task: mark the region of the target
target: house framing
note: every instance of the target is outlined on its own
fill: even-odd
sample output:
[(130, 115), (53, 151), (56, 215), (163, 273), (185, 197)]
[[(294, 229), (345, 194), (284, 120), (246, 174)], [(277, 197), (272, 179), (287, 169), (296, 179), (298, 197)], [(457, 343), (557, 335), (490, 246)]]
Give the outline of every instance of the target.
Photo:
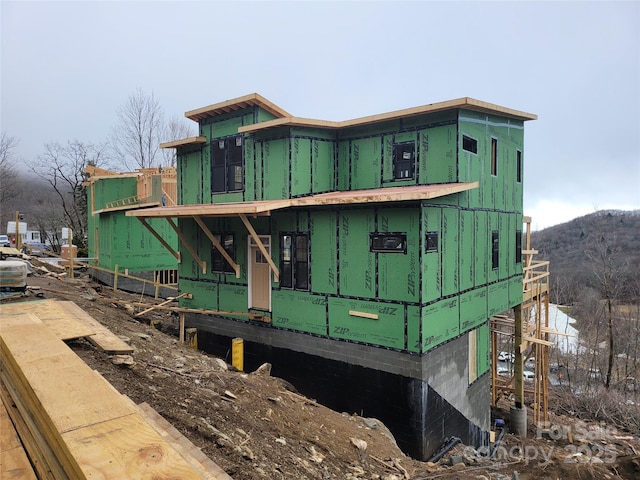
[(198, 328), (199, 344), (210, 351), (227, 354), (232, 337), (244, 337), (248, 367), (271, 360), (274, 374), (291, 380), (304, 392), (338, 409), (378, 417), (391, 429), (401, 447), (416, 458), (427, 459), (448, 436), (458, 436), (467, 444), (486, 445), (490, 426), (490, 318), (523, 303), (522, 224), (524, 122), (537, 116), (469, 98), (464, 98), (341, 122), (296, 118), (256, 93), (187, 112), (186, 117), (199, 123), (199, 135), (161, 145), (177, 149), (177, 204), (127, 210), (126, 217), (136, 217), (155, 237), (162, 236), (159, 223), (176, 232), (180, 246), (172, 251), (177, 259), (180, 291), (192, 294), (179, 300), (182, 308), (251, 313), (215, 316), (187, 313), (186, 325)]

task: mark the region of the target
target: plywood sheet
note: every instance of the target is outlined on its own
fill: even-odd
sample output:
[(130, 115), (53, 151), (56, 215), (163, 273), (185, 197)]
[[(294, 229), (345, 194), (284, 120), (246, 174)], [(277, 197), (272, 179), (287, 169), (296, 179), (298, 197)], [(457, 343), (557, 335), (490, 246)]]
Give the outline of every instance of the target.
[(88, 337), (89, 341), (102, 350), (108, 353), (113, 353), (124, 354), (133, 352), (133, 348), (96, 320), (74, 303), (70, 301), (59, 301), (59, 305), (65, 312), (79, 322), (92, 329), (94, 334)]
[(86, 478), (111, 479), (148, 479), (157, 478), (190, 480), (203, 478), (172, 448), (165, 442), (139, 414), (117, 418), (64, 433), (62, 436)]
[(92, 335), (94, 331), (90, 325), (81, 323), (74, 318), (69, 316), (57, 301), (53, 300), (46, 300), (42, 301), (34, 301), (5, 304), (0, 306), (0, 314), (2, 328), (6, 322), (10, 322), (11, 316), (16, 314), (25, 313), (33, 313), (54, 332), (58, 338), (65, 340), (75, 339)]
[(18, 479), (25, 480), (36, 480), (36, 476), (30, 463), (20, 440), (3, 402), (0, 402), (0, 478), (8, 480)]

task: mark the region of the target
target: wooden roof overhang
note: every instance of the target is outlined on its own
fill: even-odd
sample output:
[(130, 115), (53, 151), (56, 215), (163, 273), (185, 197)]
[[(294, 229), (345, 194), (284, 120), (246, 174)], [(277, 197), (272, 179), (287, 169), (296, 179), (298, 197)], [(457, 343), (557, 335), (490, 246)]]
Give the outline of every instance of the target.
[(281, 108), (255, 92), (244, 96), (185, 112), (185, 117), (196, 122), (206, 118), (234, 111), (252, 106), (258, 106), (277, 117), (290, 117), (291, 115)]
[(240, 267), (227, 253), (215, 236), (203, 221), (203, 217), (239, 217), (274, 272), (274, 281), (279, 282), (279, 270), (257, 234), (248, 217), (269, 216), (273, 210), (300, 207), (318, 207), (332, 205), (367, 204), (394, 202), (423, 201), (478, 188), (479, 182), (475, 182), (391, 187), (351, 191), (338, 191), (290, 199), (214, 204), (204, 204), (146, 208), (127, 211), (126, 216), (136, 217), (180, 263), (181, 257), (146, 220), (153, 218), (165, 218), (205, 274), (207, 266), (176, 223), (174, 218), (193, 218), (214, 246), (234, 269), (236, 278), (240, 278)]
[(176, 148), (191, 145), (196, 145), (206, 143), (207, 138), (203, 136), (197, 136), (195, 137), (190, 137), (173, 141), (162, 143), (159, 146), (166, 149), (171, 148)]
[(255, 124), (243, 126), (238, 129), (238, 133), (246, 133), (279, 126), (295, 126), (338, 129), (359, 126), (393, 120), (419, 115), (455, 109), (464, 109), (476, 111), (483, 113), (498, 115), (516, 120), (524, 121), (537, 119), (537, 115), (524, 112), (467, 97), (415, 107), (374, 115), (343, 121), (328, 121), (289, 116)]

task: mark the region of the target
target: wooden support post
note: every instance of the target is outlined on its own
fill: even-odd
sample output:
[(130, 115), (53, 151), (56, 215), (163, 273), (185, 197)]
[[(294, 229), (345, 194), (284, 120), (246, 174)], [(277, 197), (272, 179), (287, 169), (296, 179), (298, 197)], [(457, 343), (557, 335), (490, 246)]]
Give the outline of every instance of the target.
[(195, 350), (199, 349), (198, 348), (197, 335), (197, 329), (195, 328), (190, 328), (186, 329), (186, 344), (191, 348)]
[(179, 319), (179, 324), (180, 322), (179, 329), (179, 341), (182, 345), (183, 344), (185, 340), (185, 330), (184, 332), (185, 324), (185, 314), (184, 312), (180, 312)]
[(514, 340), (515, 344), (515, 362), (514, 366), (515, 388), (515, 408), (524, 408), (524, 393), (523, 370), (523, 357), (521, 349), (523, 341), (523, 330), (522, 305), (516, 305), (514, 309), (515, 320), (514, 324), (515, 330), (515, 336)]
[(118, 277), (118, 266), (116, 263), (114, 271), (114, 281), (113, 290), (116, 291), (117, 291)]

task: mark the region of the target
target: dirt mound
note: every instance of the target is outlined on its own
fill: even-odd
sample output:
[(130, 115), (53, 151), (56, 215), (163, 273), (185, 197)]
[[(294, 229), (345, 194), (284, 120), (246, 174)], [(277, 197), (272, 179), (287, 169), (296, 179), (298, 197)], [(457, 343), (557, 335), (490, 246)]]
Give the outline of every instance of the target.
[[(133, 314), (143, 308), (132, 306), (138, 301), (154, 301), (95, 284), (84, 274), (73, 280), (45, 276), (37, 267), (27, 283), (46, 298), (72, 301), (115, 333), (128, 341), (135, 350), (130, 358), (115, 357), (99, 351), (85, 340), (74, 341), (69, 344), (85, 362), (104, 376), (114, 387), (137, 403), (146, 402), (236, 480), (247, 479), (386, 479), (511, 479), (517, 471), (519, 479), (536, 478), (636, 478), (640, 475), (639, 442), (633, 434), (618, 435), (621, 438), (581, 439), (553, 438), (533, 430), (525, 442), (506, 434), (491, 460), (491, 450), (475, 449), (458, 444), (436, 464), (416, 461), (404, 455), (397, 447), (390, 433), (379, 420), (361, 417), (350, 412), (336, 412), (296, 393), (289, 383), (270, 375), (268, 364), (253, 373), (236, 372), (226, 361), (189, 348), (178, 342), (178, 316), (172, 312), (153, 311), (136, 319)], [(506, 403), (504, 409), (495, 411), (497, 415), (505, 415), (509, 407)], [(554, 419), (559, 424), (569, 424), (571, 419)], [(10, 301), (23, 301), (36, 297), (32, 295)], [(604, 452), (607, 445), (613, 453), (593, 453)]]

